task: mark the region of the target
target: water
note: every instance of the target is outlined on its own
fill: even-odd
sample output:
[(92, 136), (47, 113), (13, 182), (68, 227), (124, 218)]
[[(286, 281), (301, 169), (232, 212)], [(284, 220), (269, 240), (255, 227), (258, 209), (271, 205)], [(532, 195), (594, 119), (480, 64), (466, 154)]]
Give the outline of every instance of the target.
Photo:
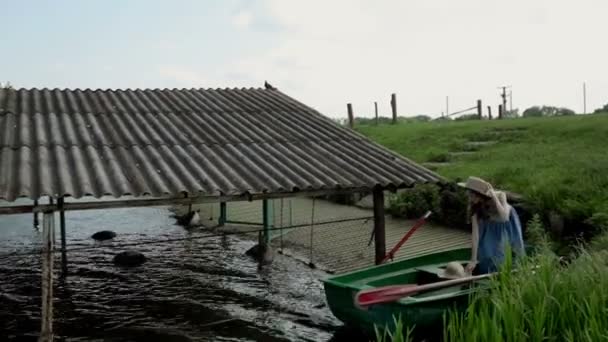
[[(230, 236), (119, 248), (118, 244), (187, 237), (202, 231), (190, 232), (177, 225), (166, 207), (135, 209), (92, 210), (66, 213), (68, 248), (87, 248), (68, 253), (70, 275), (66, 278), (59, 277), (59, 253), (56, 258), (55, 271), (54, 329), (57, 340), (83, 341), (99, 340), (114, 341), (327, 341), (333, 338), (341, 324), (327, 308), (321, 281), (327, 274), (310, 268), (298, 261), (278, 254), (271, 266), (258, 271), (256, 262), (243, 253), (255, 243), (241, 236)], [(35, 340), (40, 330), (40, 255), (0, 257), (0, 340)], [(32, 214), (0, 216), (0, 254), (32, 251), (41, 247), (41, 232), (32, 229)], [(119, 268), (112, 263), (113, 256), (127, 248), (144, 253), (149, 260), (143, 265), (135, 268)], [(89, 237), (99, 230), (114, 230), (117, 234), (115, 240), (99, 243)], [(57, 223), (57, 242), (59, 246), (59, 228)]]

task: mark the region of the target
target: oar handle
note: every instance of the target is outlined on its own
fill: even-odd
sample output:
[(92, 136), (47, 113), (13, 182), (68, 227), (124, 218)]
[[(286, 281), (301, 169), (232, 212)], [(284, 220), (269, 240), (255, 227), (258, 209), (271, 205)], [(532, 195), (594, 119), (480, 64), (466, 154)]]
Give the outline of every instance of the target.
[(360, 290), (355, 297), (355, 304), (359, 307), (365, 307), (374, 304), (393, 302), (402, 298), (407, 297), (420, 292), (442, 288), (455, 285), (462, 284), (491, 277), (498, 273), (490, 273), (482, 275), (472, 276), (462, 278), (449, 280), (423, 285), (406, 285), (398, 286), (392, 285), (370, 289)]

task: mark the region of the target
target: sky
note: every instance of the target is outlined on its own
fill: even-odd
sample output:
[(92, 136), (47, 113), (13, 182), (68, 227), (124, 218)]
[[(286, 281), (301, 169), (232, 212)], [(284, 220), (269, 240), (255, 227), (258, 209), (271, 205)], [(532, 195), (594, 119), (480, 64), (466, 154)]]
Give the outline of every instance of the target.
[(475, 106), (477, 99), (481, 99), (484, 107), (491, 105), (495, 114), (500, 100), (498, 86), (511, 86), (513, 108), (524, 109), (534, 105), (564, 106), (583, 113), (583, 82), (587, 89), (587, 113), (608, 103), (608, 50), (605, 21), (608, 5), (607, 0), (421, 0), (417, 1), (313, 0), (301, 1), (281, 0), (121, 1), (115, 0), (93, 1), (22, 1), (0, 0), (0, 20), (5, 30), (0, 39), (0, 82), (9, 81), (16, 88), (203, 88), (262, 87), (265, 81), (330, 117), (346, 118), (346, 103), (352, 103), (356, 116), (373, 116), (374, 101), (378, 102), (380, 115), (390, 116), (390, 93), (397, 93), (398, 115), (409, 116), (424, 114), (436, 117), (446, 111), (446, 96), (450, 113)]

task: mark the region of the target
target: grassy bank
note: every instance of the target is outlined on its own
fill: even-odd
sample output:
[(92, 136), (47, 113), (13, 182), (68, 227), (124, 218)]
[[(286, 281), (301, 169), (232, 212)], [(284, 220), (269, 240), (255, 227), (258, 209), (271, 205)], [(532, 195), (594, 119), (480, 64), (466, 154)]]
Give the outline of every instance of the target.
[(595, 115), (486, 121), (440, 122), (413, 123), (396, 125), (360, 126), (355, 129), (373, 140), (419, 163), (433, 162), (428, 166), (449, 179), (462, 180), (471, 175), (477, 175), (490, 181), (497, 187), (523, 194), (538, 211), (555, 211), (572, 220), (582, 222), (598, 213), (608, 213), (608, 160), (606, 151), (608, 144), (608, 114)]
[[(588, 245), (581, 249), (569, 264), (564, 265), (553, 252), (537, 221), (532, 228), (544, 243), (536, 244), (541, 247), (538, 254), (530, 256), (517, 265), (518, 272), (507, 272), (512, 268), (507, 264), (501, 275), (492, 279), (489, 291), (478, 293), (471, 298), (471, 303), (466, 312), (450, 312), (445, 315), (442, 340), (450, 342), (503, 341), (608, 341), (608, 293), (605, 289), (608, 285), (608, 234), (604, 232)], [(409, 330), (404, 333), (396, 331), (388, 338), (378, 337), (377, 341), (412, 341)]]

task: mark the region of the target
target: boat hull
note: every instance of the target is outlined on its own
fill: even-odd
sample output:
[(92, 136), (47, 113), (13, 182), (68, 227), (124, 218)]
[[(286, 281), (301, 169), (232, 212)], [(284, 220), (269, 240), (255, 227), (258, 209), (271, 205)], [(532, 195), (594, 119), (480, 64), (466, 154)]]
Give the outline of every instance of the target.
[(355, 305), (354, 299), (357, 292), (363, 289), (381, 286), (404, 284), (423, 284), (442, 280), (435, 271), (439, 271), (447, 262), (458, 261), (465, 265), (470, 258), (470, 248), (442, 252), (372, 267), (324, 279), (325, 292), (328, 305), (333, 314), (346, 325), (357, 327), (369, 333), (374, 333), (374, 327), (394, 329), (394, 318), (400, 317), (405, 327), (415, 327), (417, 331), (421, 330), (436, 329), (442, 325), (444, 313), (449, 309), (462, 310), (467, 307), (471, 293), (478, 291), (480, 287), (468, 284), (449, 287), (405, 298), (395, 302), (375, 305), (365, 308), (360, 308)]

